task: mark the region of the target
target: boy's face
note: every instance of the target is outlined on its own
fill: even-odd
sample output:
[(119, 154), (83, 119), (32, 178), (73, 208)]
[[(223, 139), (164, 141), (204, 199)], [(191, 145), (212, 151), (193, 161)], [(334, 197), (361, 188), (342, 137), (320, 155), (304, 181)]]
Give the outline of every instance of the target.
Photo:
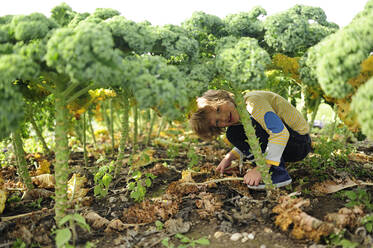
[(208, 113), (207, 117), (211, 126), (218, 127), (228, 127), (235, 124), (239, 122), (239, 115), (235, 106), (232, 102), (228, 102), (228, 101), (214, 107), (211, 107), (211, 111)]

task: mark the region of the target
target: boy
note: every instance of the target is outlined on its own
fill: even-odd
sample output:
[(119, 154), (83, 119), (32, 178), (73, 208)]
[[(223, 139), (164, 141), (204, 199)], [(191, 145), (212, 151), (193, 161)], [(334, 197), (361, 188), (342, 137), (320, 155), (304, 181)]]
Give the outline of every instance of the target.
[[(270, 169), (272, 182), (276, 187), (280, 187), (290, 184), (292, 180), (285, 168), (285, 162), (292, 162), (299, 161), (305, 158), (311, 149), (311, 140), (309, 134), (309, 127), (307, 122), (294, 106), (279, 95), (268, 91), (251, 91), (246, 93), (244, 97), (246, 102), (247, 109), (251, 116), (252, 123), (261, 146), (262, 152), (267, 152), (266, 158), (266, 162)], [(223, 173), (229, 167), (234, 159), (242, 159), (251, 157), (250, 148), (248, 144), (245, 140), (247, 139), (236, 108), (232, 93), (222, 90), (209, 90), (197, 99), (197, 111), (193, 113), (190, 119), (190, 123), (193, 130), (199, 137), (206, 140), (210, 140), (223, 132), (226, 127), (226, 135), (229, 141), (234, 147), (224, 158), (215, 170)], [(246, 173), (244, 177), (244, 183), (248, 184), (248, 187), (254, 189), (265, 189), (265, 184), (260, 184), (261, 178), (261, 173), (255, 168)]]

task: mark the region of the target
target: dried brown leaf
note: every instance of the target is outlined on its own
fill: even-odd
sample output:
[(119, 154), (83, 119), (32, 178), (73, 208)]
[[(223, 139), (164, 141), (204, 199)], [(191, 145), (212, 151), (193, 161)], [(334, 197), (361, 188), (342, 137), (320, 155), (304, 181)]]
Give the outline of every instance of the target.
[(201, 218), (208, 218), (215, 214), (218, 211), (220, 211), (223, 204), (218, 196), (211, 193), (202, 192), (197, 196), (201, 199), (197, 200), (196, 201), (196, 205), (198, 209), (197, 211)]
[(67, 194), (69, 199), (71, 200), (72, 196), (75, 199), (82, 199), (85, 197), (89, 190), (88, 188), (84, 188), (85, 185), (87, 181), (87, 178), (74, 173), (71, 178), (68, 182), (67, 189)]
[(55, 194), (51, 191), (41, 188), (39, 189), (33, 189), (25, 192), (22, 198), (24, 200), (33, 200), (41, 198), (48, 198), (54, 195)]
[(123, 220), (127, 223), (151, 223), (160, 218), (165, 221), (173, 216), (178, 212), (179, 202), (178, 200), (170, 198), (171, 199), (167, 199), (164, 196), (161, 200), (157, 201), (144, 200), (143, 202), (134, 205), (129, 208), (124, 210), (123, 215)]
[(127, 227), (123, 222), (118, 219), (115, 219), (110, 222), (105, 230), (105, 233), (110, 233), (116, 231), (122, 231), (126, 229)]
[(169, 233), (185, 233), (189, 231), (191, 227), (191, 223), (189, 222), (184, 222), (182, 218), (179, 218), (175, 219), (170, 219), (165, 222), (164, 226)]
[(301, 198), (292, 198), (288, 196), (279, 198), (279, 204), (273, 208), (273, 212), (278, 214), (275, 219), (275, 224), (280, 227), (282, 231), (287, 231), (291, 224), (293, 224), (293, 227), (291, 231), (292, 236), (297, 239), (302, 239), (306, 238), (318, 242), (322, 236), (326, 236), (333, 232), (335, 229), (333, 225), (329, 223), (324, 222), (302, 211), (301, 207), (310, 205), (309, 200), (305, 200)]
[(364, 214), (363, 210), (359, 207), (355, 205), (353, 209), (345, 208), (346, 207), (342, 208), (337, 212), (339, 213), (330, 213), (325, 216), (325, 221), (333, 223), (336, 227), (340, 229), (345, 227), (348, 226), (353, 228), (357, 226), (361, 221), (360, 216), (361, 218)]
[(0, 189), (0, 215), (4, 210), (5, 208), (5, 204), (7, 199), (7, 192), (4, 190)]
[(344, 189), (358, 185), (358, 184), (349, 178), (348, 178), (342, 182), (338, 183), (334, 181), (330, 180), (326, 180), (326, 181), (314, 184), (311, 190), (316, 194), (328, 194), (337, 192)]
[(350, 153), (348, 156), (349, 159), (354, 161), (362, 163), (373, 162), (373, 156), (362, 153)]
[(50, 174), (44, 174), (40, 175), (32, 177), (32, 182), (40, 188), (54, 188), (55, 186), (55, 180), (54, 175)]
[(95, 212), (91, 211), (84, 215), (84, 217), (87, 221), (87, 223), (91, 225), (94, 229), (99, 229), (109, 224), (110, 221), (105, 218), (101, 217), (100, 215)]

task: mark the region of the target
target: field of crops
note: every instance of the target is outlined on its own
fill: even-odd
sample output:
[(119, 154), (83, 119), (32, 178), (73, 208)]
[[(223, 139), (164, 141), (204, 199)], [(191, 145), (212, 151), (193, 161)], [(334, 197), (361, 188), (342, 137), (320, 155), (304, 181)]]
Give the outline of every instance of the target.
[[(221, 18), (198, 11), (179, 25), (154, 26), (147, 22), (137, 23), (127, 19), (114, 9), (98, 9), (92, 13), (78, 13), (64, 3), (52, 9), (50, 18), (40, 13), (0, 16), (0, 247), (229, 247), (373, 247), (373, 33), (373, 0), (368, 0), (364, 9), (345, 28), (329, 22), (322, 8), (300, 5), (270, 16), (260, 7)], [(309, 124), (313, 150), (302, 161), (285, 164), (293, 183), (279, 189), (271, 188), (270, 176), (254, 130), (244, 100), (244, 94), (253, 90), (272, 91), (283, 97), (299, 110)], [(246, 170), (253, 168), (251, 163), (233, 164), (230, 173), (219, 174), (214, 169), (233, 147), (225, 142), (224, 134), (209, 142), (200, 138), (190, 129), (189, 118), (196, 110), (196, 98), (209, 89), (222, 89), (233, 93), (235, 104), (266, 189), (261, 191), (249, 189), (243, 181)]]

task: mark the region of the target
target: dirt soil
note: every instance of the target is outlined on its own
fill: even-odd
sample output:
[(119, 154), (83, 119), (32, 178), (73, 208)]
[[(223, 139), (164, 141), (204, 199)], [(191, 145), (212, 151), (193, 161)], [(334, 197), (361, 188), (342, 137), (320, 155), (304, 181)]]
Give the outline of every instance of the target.
[[(163, 244), (167, 238), (170, 247), (182, 244), (181, 234), (189, 238), (188, 247), (206, 247), (194, 242), (206, 237), (210, 243), (207, 247), (259, 247), (263, 248), (298, 247), (333, 247), (328, 238), (329, 232), (317, 228), (323, 226), (337, 230), (344, 230), (344, 238), (357, 243), (359, 247), (373, 247), (372, 234), (356, 232), (362, 225), (355, 220), (373, 212), (364, 206), (349, 215), (349, 224), (339, 224), (335, 222), (325, 222), (327, 214), (336, 213), (347, 204), (341, 192), (365, 190), (372, 200), (373, 185), (352, 185), (344, 184), (350, 177), (356, 182), (373, 182), (373, 144), (368, 142), (354, 144), (357, 156), (351, 156), (347, 161), (336, 161), (332, 168), (321, 173), (328, 173), (326, 178), (321, 178), (307, 160), (286, 165), (293, 180), (292, 185), (276, 191), (269, 197), (265, 191), (250, 190), (240, 181), (225, 181), (197, 184), (230, 176), (217, 174), (213, 171), (229, 148), (219, 141), (210, 143), (201, 142), (175, 146), (178, 151), (173, 153), (167, 146), (158, 142), (148, 148), (150, 156), (142, 163), (137, 163), (137, 169), (157, 176), (147, 190), (145, 200), (138, 203), (133, 200), (127, 186), (129, 182), (135, 182), (130, 176), (129, 158), (124, 159), (119, 176), (112, 181), (107, 196), (100, 198), (94, 195), (94, 188), (93, 172), (98, 170), (94, 153), (90, 154), (88, 167), (84, 167), (84, 161), (82, 152), (73, 152), (69, 162), (72, 172), (85, 176), (88, 180), (84, 188), (89, 189), (86, 198), (73, 208), (69, 209), (67, 213), (81, 213), (91, 227), (89, 232), (75, 225), (78, 238), (74, 246), (83, 247), (88, 242), (100, 247), (167, 247)], [(54, 247), (54, 234), (50, 231), (56, 228), (53, 209), (54, 201), (49, 197), (37, 199), (7, 202), (4, 212), (0, 216), (0, 247), (12, 247), (16, 239), (21, 239), (30, 247)], [(8, 198), (22, 195), (17, 189), (19, 180), (15, 167), (4, 167), (1, 172), (1, 176), (8, 185), (13, 185), (13, 191), (8, 191)], [(314, 186), (331, 179), (337, 185), (347, 185), (345, 189), (341, 189), (333, 193), (326, 193)], [(199, 158), (197, 165), (190, 166), (191, 156), (187, 154), (192, 149)], [(299, 224), (294, 216), (298, 216), (303, 222)], [(350, 168), (347, 170), (339, 170), (334, 168)], [(47, 159), (53, 163), (53, 156)], [(237, 172), (234, 176), (243, 176)], [(53, 188), (45, 190), (53, 192)], [(30, 170), (36, 169), (30, 165)]]

